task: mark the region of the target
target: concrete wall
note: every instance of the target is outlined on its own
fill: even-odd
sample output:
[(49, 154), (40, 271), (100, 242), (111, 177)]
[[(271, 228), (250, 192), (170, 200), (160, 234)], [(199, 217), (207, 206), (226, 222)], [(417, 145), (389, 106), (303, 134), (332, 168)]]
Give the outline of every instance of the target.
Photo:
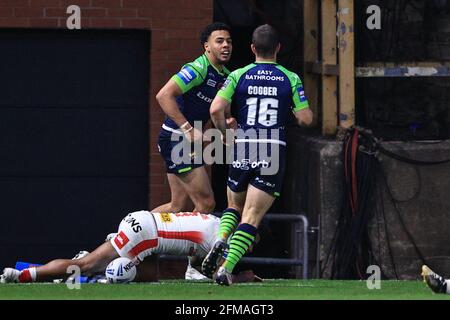
[[(381, 163), (386, 173), (388, 184), (394, 197), (398, 200), (397, 205), (406, 227), (426, 260), (432, 267), (445, 274), (450, 272), (450, 235), (448, 228), (450, 224), (450, 164), (422, 167), (414, 166), (380, 155)], [(288, 173), (285, 183), (285, 198), (284, 203), (288, 212), (298, 212), (298, 207), (306, 211), (311, 226), (320, 226), (320, 263), (322, 269), (331, 245), (340, 212), (342, 197), (343, 164), (341, 160), (342, 142), (317, 137), (301, 136), (299, 130), (293, 129), (290, 135)], [(386, 233), (386, 228), (390, 242), (391, 250), (399, 279), (417, 279), (422, 263), (401, 223), (398, 215), (390, 199), (380, 173), (377, 173), (377, 184), (381, 193), (375, 195), (370, 215), (369, 231), (375, 255), (378, 259), (382, 269), (388, 278), (396, 278), (389, 254)], [(384, 142), (383, 146), (396, 153), (415, 159), (433, 161), (450, 158), (450, 140), (439, 143)], [(315, 244), (316, 234), (310, 234), (310, 276), (316, 277), (315, 263), (316, 249)], [(322, 276), (326, 278), (330, 276), (330, 262)], [(383, 219), (381, 207), (384, 202), (386, 220)]]

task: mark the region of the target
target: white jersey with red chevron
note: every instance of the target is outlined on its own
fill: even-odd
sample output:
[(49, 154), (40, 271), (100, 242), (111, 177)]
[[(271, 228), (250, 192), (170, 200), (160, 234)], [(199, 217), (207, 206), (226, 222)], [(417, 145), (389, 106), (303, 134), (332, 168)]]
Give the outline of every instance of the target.
[(131, 259), (138, 258), (142, 260), (147, 256), (153, 253), (158, 253), (176, 255), (183, 255), (204, 257), (211, 249), (216, 239), (216, 235), (220, 224), (220, 219), (212, 215), (201, 214), (197, 212), (163, 213), (151, 213), (147, 211), (139, 211), (128, 214), (122, 221), (119, 227), (118, 233), (115, 237), (111, 239), (111, 243), (121, 257), (127, 257)]

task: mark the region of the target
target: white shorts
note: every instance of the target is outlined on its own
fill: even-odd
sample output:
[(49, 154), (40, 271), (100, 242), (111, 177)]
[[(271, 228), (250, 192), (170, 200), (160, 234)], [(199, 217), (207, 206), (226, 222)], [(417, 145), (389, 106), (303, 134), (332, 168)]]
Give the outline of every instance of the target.
[(113, 238), (110, 241), (114, 248), (121, 257), (126, 257), (133, 260), (133, 259), (137, 258), (142, 261), (147, 256), (151, 255), (152, 253), (158, 245), (158, 241), (157, 228), (152, 214), (147, 211), (139, 211), (128, 214), (121, 222), (118, 229), (118, 234)]

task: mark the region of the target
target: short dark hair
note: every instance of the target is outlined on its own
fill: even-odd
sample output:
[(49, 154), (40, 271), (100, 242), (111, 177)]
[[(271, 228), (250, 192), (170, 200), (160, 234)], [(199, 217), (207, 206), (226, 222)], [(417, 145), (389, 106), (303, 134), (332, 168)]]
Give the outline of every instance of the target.
[(219, 30), (225, 30), (229, 32), (231, 35), (231, 29), (227, 24), (219, 22), (214, 22), (214, 23), (207, 25), (201, 33), (200, 37), (200, 41), (202, 46), (204, 45), (204, 43), (208, 41), (208, 39), (212, 33), (213, 32)]
[(264, 58), (266, 58), (274, 56), (277, 47), (279, 43), (279, 37), (278, 33), (275, 28), (267, 24), (257, 27), (254, 31), (252, 37), (252, 43), (254, 46), (258, 55)]

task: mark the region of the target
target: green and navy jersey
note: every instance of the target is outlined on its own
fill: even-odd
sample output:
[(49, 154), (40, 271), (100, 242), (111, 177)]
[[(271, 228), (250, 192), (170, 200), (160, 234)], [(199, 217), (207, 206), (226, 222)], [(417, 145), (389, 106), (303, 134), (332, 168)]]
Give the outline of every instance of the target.
[[(204, 54), (194, 61), (184, 65), (180, 71), (171, 78), (181, 88), (182, 95), (177, 97), (177, 102), (182, 113), (190, 124), (194, 126), (194, 121), (201, 121), (204, 125), (210, 118), (209, 112), (211, 103), (217, 92), (222, 86), (230, 72), (224, 66), (223, 72), (219, 72), (209, 61)], [(171, 119), (167, 117), (163, 125), (163, 129), (167, 130), (167, 135), (171, 132), (181, 133), (177, 124)]]
[(232, 108), (236, 110), (238, 127), (244, 130), (253, 129), (257, 131), (261, 129), (270, 129), (279, 129), (279, 139), (284, 145), (285, 139), (285, 127), (288, 121), (289, 112), (293, 111), (297, 111), (308, 107), (308, 102), (306, 98), (303, 86), (299, 76), (276, 63), (265, 63), (255, 62), (243, 68), (236, 70), (230, 74), (223, 86), (217, 95), (233, 103)]

